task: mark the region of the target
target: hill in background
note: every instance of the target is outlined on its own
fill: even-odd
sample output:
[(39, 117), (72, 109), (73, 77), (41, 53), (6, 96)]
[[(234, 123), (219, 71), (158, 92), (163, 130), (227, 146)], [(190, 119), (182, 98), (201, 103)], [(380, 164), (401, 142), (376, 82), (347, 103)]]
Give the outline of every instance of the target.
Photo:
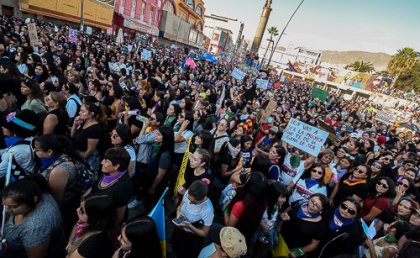
[(391, 55), (383, 53), (376, 53), (361, 51), (335, 51), (325, 50), (327, 51), (322, 51), (321, 62), (326, 62), (341, 65), (347, 65), (356, 61), (370, 62), (377, 71), (381, 71), (386, 70), (388, 62), (391, 58)]

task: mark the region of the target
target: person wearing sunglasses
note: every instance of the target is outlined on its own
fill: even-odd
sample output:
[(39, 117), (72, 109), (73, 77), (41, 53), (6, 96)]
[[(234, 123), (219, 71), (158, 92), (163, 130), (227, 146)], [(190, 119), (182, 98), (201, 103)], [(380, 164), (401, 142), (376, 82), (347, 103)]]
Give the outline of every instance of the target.
[(284, 213), (281, 218), (285, 218), (281, 230), (281, 234), (289, 250), (290, 250), (289, 257), (317, 257), (313, 254), (325, 236), (325, 224), (322, 218), (322, 213), (328, 210), (328, 199), (325, 195), (317, 193), (310, 196), (309, 200), (299, 207), (293, 207), (287, 210), (288, 212), (288, 218)]
[(327, 197), (327, 188), (324, 180), (325, 172), (325, 168), (321, 163), (316, 163), (309, 167), (302, 175), (298, 175), (293, 179), (293, 183), (288, 186), (289, 191), (291, 191), (291, 195), (289, 198), (289, 202), (292, 207), (300, 207), (302, 203), (307, 202), (312, 194), (319, 193)]
[(339, 205), (325, 215), (326, 229), (326, 235), (324, 239), (318, 247), (317, 251), (318, 255), (315, 257), (334, 257), (341, 254), (347, 254), (352, 255), (359, 245), (363, 243), (363, 234), (358, 216), (361, 210), (361, 204), (352, 197), (345, 197), (340, 201)]
[(404, 198), (409, 198), (413, 197), (414, 200), (417, 195), (417, 191), (415, 187), (415, 181), (410, 178), (402, 176), (397, 179), (396, 184), (395, 190), (396, 194), (395, 198), (392, 199), (391, 202), (392, 205), (396, 205), (399, 201), (400, 200)]
[(367, 179), (368, 179), (371, 173), (370, 167), (366, 165), (359, 165), (350, 173), (345, 174), (340, 180), (339, 184), (336, 184), (333, 190), (329, 196), (330, 202), (334, 204), (334, 206), (338, 206), (340, 200), (345, 197), (350, 196), (360, 202), (366, 197), (368, 189)]
[(361, 216), (366, 223), (369, 224), (376, 218), (385, 210), (391, 208), (390, 198), (393, 198), (395, 195), (395, 185), (392, 179), (388, 177), (379, 177), (369, 183), (369, 189), (367, 197), (363, 200), (363, 206), (361, 212)]

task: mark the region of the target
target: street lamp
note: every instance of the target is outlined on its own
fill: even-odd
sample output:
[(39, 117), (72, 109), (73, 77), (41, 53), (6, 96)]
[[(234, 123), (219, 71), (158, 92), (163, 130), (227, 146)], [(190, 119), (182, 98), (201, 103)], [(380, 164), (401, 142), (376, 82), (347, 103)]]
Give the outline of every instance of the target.
[(278, 38), (274, 48), (271, 52), (270, 55), (267, 65), (267, 68), (270, 65), (273, 55), (278, 46), (279, 42), (283, 35), (290, 22), (298, 10), (305, 0), (302, 0), (293, 13), (286, 24)]

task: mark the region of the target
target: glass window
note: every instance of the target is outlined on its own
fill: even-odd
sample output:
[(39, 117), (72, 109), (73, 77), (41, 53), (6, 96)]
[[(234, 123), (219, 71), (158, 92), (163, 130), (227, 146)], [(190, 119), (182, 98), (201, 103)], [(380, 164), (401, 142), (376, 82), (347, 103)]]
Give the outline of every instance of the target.
[(187, 5), (193, 9), (194, 9), (194, 0), (187, 0)]
[(200, 6), (197, 6), (196, 11), (196, 13), (200, 15), (201, 17), (202, 13), (202, 10)]

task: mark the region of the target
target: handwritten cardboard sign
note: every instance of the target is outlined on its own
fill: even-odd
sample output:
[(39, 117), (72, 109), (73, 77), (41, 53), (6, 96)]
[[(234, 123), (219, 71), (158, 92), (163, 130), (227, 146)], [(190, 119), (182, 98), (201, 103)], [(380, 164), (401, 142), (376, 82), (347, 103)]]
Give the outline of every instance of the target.
[(376, 120), (378, 121), (389, 125), (394, 124), (395, 120), (396, 122), (397, 116), (395, 115), (384, 111), (378, 110), (377, 110), (376, 113)]
[(265, 109), (263, 111), (262, 109), (261, 115), (259, 119), (259, 122), (262, 123), (266, 123), (269, 117), (270, 117), (276, 106), (276, 102), (274, 100), (270, 100)]
[(36, 24), (34, 23), (29, 23), (28, 26), (28, 31), (29, 35), (30, 43), (32, 46), (40, 44), (40, 42), (38, 38)]
[(245, 78), (245, 73), (241, 70), (237, 68), (234, 68), (234, 69), (231, 74), (231, 76), (238, 80), (243, 80), (244, 76)]
[(282, 140), (299, 149), (311, 155), (316, 157), (319, 153), (321, 148), (325, 142), (329, 134), (326, 132), (320, 129), (299, 121), (295, 119), (291, 119), (288, 124), (282, 136)]
[(256, 79), (256, 87), (262, 90), (266, 90), (268, 88), (269, 82), (268, 80), (262, 79)]

